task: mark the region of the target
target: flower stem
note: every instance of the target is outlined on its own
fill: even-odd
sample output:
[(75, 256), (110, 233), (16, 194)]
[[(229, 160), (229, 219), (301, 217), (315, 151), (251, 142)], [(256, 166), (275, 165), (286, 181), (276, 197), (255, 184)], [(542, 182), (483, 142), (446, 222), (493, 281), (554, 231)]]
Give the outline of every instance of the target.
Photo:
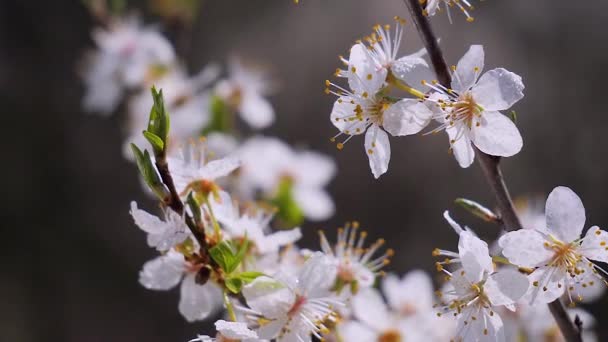
[(389, 73), (387, 78), (387, 82), (395, 87), (408, 93), (421, 99), (425, 99), (425, 94), (422, 92), (418, 90), (411, 87), (405, 83), (398, 79), (391, 73)]
[(226, 290), (224, 290), (223, 293), (223, 299), (231, 321), (236, 322), (237, 320), (234, 308)]
[[(476, 156), (484, 175), (488, 182), (497, 202), (502, 221), (506, 230), (517, 230), (523, 228), (516, 213), (499, 165), (500, 158), (486, 154), (475, 148)], [(419, 0), (403, 0), (408, 8), (416, 27), (428, 53), (439, 82), (444, 86), (449, 88), (451, 83), (451, 75), (431, 26), (427, 18), (424, 14)], [(581, 332), (575, 325), (569, 317), (561, 301), (558, 299), (548, 304), (550, 310), (554, 318), (566, 341), (571, 342), (582, 342)]]
[(208, 198), (209, 197), (204, 197), (204, 202), (207, 207), (209, 211), (209, 215), (211, 219), (216, 237), (218, 241), (221, 239), (221, 232), (219, 224), (213, 212), (213, 210)]

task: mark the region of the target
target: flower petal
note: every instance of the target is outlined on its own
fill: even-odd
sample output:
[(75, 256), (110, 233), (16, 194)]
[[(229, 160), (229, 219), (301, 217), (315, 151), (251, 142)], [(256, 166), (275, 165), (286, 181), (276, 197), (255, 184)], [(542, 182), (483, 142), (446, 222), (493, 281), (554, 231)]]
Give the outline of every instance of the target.
[(499, 111), (509, 109), (511, 106), (524, 97), (523, 91), (524, 87), (522, 80), (520, 76), (505, 69), (501, 68), (497, 68), (489, 71), (483, 75), (472, 89), (472, 94), (475, 101), (483, 107), (487, 111)]
[(369, 160), (369, 164), (374, 177), (377, 179), (388, 170), (388, 166), (390, 159), (390, 145), (387, 133), (380, 129), (377, 125), (373, 124), (367, 131), (365, 137), (365, 147)]
[(428, 66), (427, 62), (423, 58), (410, 55), (398, 59), (392, 64), (391, 69), (392, 74), (398, 79), (415, 88), (420, 87), (422, 79), (428, 81), (435, 79), (434, 74)]
[(252, 338), (258, 338), (257, 333), (247, 327), (247, 324), (242, 322), (230, 322), (223, 320), (219, 320), (215, 322), (215, 327), (218, 332), (223, 336), (229, 339), (233, 339), (238, 340)]
[(244, 96), (240, 108), (240, 112), (241, 116), (245, 122), (255, 129), (260, 129), (268, 127), (274, 122), (275, 114), (273, 107), (267, 99), (255, 93), (249, 93)]
[(139, 281), (145, 288), (153, 290), (169, 290), (177, 285), (181, 279), (184, 271), (184, 259), (182, 255), (176, 252), (171, 251), (165, 255), (160, 256), (145, 263), (139, 275)]
[[(455, 126), (445, 128), (451, 142), (454, 141), (450, 145), (451, 151), (459, 164), (461, 168), (467, 168), (474, 162), (475, 152), (473, 148), (469, 136), (466, 134), (462, 134), (457, 140), (458, 134), (458, 128)], [(459, 129), (465, 129), (464, 127)]]
[(424, 313), (432, 308), (433, 302), (433, 288), (431, 279), (426, 272), (419, 270), (413, 270), (406, 274), (401, 280), (393, 274), (386, 276), (382, 284), (383, 291), (387, 298), (389, 305), (395, 310), (405, 315), (410, 315), (418, 313)]
[(495, 156), (509, 157), (518, 153), (521, 149), (523, 145), (523, 141), (519, 131), (515, 124), (508, 118), (499, 112), (484, 111), (479, 122), (479, 127), (474, 123), (471, 128), (471, 140), (481, 151), (487, 154)]
[(335, 206), (333, 200), (325, 190), (316, 188), (299, 187), (294, 190), (294, 195), (296, 202), (307, 218), (314, 221), (318, 221), (327, 219), (335, 212)]
[(270, 319), (276, 319), (283, 316), (288, 312), (295, 300), (295, 293), (281, 283), (276, 280), (266, 276), (260, 276), (251, 283), (243, 287), (242, 292), (250, 308), (260, 313)]
[(234, 157), (227, 157), (220, 159), (211, 161), (206, 164), (201, 170), (200, 175), (200, 179), (214, 180), (218, 178), (226, 176), (236, 169), (240, 166), (240, 160)]
[(524, 296), (524, 300), (530, 303), (530, 305), (534, 305), (542, 303), (549, 303), (560, 297), (564, 292), (566, 287), (565, 280), (569, 275), (562, 271), (554, 267), (547, 267), (543, 266), (538, 268), (528, 276), (531, 285), (529, 288), (528, 293)]
[(582, 242), (580, 251), (583, 255), (589, 259), (604, 262), (608, 262), (608, 232), (602, 230), (596, 226), (592, 226), (587, 232)]
[(347, 72), (348, 82), (351, 89), (355, 94), (362, 95), (365, 91), (371, 96), (375, 95), (383, 85), (386, 79), (387, 73), (386, 68), (376, 68), (375, 64), (369, 55), (366, 47), (362, 44), (355, 44), (351, 49), (349, 57), (349, 63)]
[(554, 189), (548, 196), (545, 209), (546, 220), (548, 229), (564, 242), (568, 243), (580, 238), (586, 220), (585, 209), (581, 200), (577, 194), (573, 192), (570, 188), (559, 186)]
[(432, 118), (433, 113), (425, 104), (413, 99), (405, 99), (391, 105), (388, 109), (384, 111), (383, 118), (383, 128), (393, 136), (402, 136), (414, 134), (419, 132), (428, 125)]
[(136, 201), (132, 201), (130, 213), (134, 220), (136, 225), (142, 230), (150, 234), (159, 234), (165, 231), (166, 227), (166, 223), (162, 221), (156, 216), (152, 215), (141, 209), (138, 209)]
[(493, 270), (492, 260), (489, 254), (488, 246), (486, 242), (481, 240), (470, 231), (465, 230), (460, 233), (459, 244), (459, 253), (463, 268), (465, 271), (465, 275), (472, 283), (476, 283), (482, 280), (485, 273), (491, 273)]
[(460, 93), (466, 91), (474, 85), (484, 66), (484, 50), (482, 45), (471, 45), (469, 49), (459, 61), (456, 67), (456, 69), (452, 78), (452, 88)]
[(508, 305), (513, 304), (519, 300), (524, 295), (525, 295), (530, 285), (529, 281), (526, 276), (513, 269), (503, 269), (489, 276), (484, 285), (483, 288), (493, 306)]
[(221, 290), (215, 285), (210, 282), (204, 285), (200, 285), (195, 282), (195, 274), (188, 274), (182, 282), (180, 294), (180, 299), (178, 307), (181, 314), (185, 317), (188, 322), (192, 322), (205, 319), (215, 310), (219, 308), (219, 303), (218, 299), (221, 298)]
[(371, 329), (366, 325), (356, 321), (347, 321), (337, 327), (340, 335), (344, 341), (360, 342), (377, 341), (378, 339), (378, 334)]
[(505, 234), (498, 241), (499, 245), (502, 249), (502, 254), (512, 263), (521, 267), (535, 267), (543, 265), (554, 256), (554, 252), (544, 246), (545, 238), (537, 231), (529, 229), (520, 229), (522, 230), (512, 231)]
[(373, 288), (364, 288), (352, 299), (353, 312), (358, 320), (377, 331), (381, 331), (390, 326), (390, 317), (388, 309), (379, 292)]
[(364, 133), (367, 126), (367, 122), (363, 120), (359, 120), (357, 117), (357, 105), (364, 107), (364, 104), (359, 103), (359, 100), (354, 97), (347, 96), (339, 97), (334, 104), (330, 117), (332, 124), (342, 132), (351, 135), (356, 135)]

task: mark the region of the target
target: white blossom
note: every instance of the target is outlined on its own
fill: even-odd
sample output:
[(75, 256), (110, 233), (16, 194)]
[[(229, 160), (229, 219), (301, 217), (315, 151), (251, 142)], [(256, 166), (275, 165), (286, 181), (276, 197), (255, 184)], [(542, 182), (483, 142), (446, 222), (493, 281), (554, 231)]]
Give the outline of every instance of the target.
[(223, 229), (231, 239), (241, 239), (245, 238), (252, 241), (258, 253), (263, 254), (278, 252), (279, 248), (293, 243), (300, 239), (302, 234), (299, 228), (297, 228), (270, 233), (270, 229), (269, 224), (274, 214), (269, 214), (260, 208), (253, 208), (241, 214), (238, 205), (235, 203), (227, 192), (221, 191), (218, 196), (217, 200), (211, 201), (214, 215), (221, 224)]
[(165, 219), (164, 221), (156, 216), (150, 214), (145, 211), (138, 208), (136, 202), (132, 200), (130, 212), (137, 226), (142, 230), (148, 233), (147, 238), (148, 245), (162, 252), (170, 249), (176, 245), (185, 241), (190, 235), (189, 229), (185, 223), (183, 217), (172, 210), (167, 208), (165, 211)]
[(595, 226), (590, 228), (585, 236), (581, 238), (586, 218), (584, 207), (581, 200), (571, 189), (564, 187), (557, 187), (550, 194), (546, 203), (545, 213), (547, 226), (540, 229), (524, 229), (507, 233), (500, 238), (499, 244), (502, 248), (503, 255), (513, 264), (534, 270), (529, 277), (533, 285), (527, 296), (530, 303), (540, 302), (547, 303), (556, 299), (566, 292), (571, 303), (575, 299), (581, 299), (582, 295), (575, 292), (577, 283), (585, 287), (601, 286), (604, 280), (597, 272), (607, 273), (591, 261), (608, 262), (608, 233)]
[(258, 129), (266, 128), (274, 122), (275, 114), (273, 107), (265, 97), (271, 92), (271, 85), (267, 75), (263, 70), (247, 66), (238, 59), (233, 58), (229, 61), (228, 70), (228, 78), (219, 81), (216, 87), (216, 93), (230, 105), (238, 111), (242, 119), (253, 128)]
[(181, 282), (180, 292), (179, 311), (187, 321), (191, 322), (204, 319), (221, 307), (221, 291), (219, 287), (210, 281), (202, 285), (196, 284), (196, 273), (204, 266), (187, 261), (181, 253), (171, 249), (167, 253), (145, 263), (139, 277), (139, 282), (148, 289), (153, 290), (168, 290), (173, 288)]
[(218, 333), (215, 339), (206, 335), (198, 335), (197, 338), (191, 340), (188, 342), (229, 342), (236, 341), (251, 342), (262, 341), (258, 339), (257, 333), (249, 328), (245, 322), (231, 322), (223, 320), (219, 320), (215, 322), (215, 326)]
[(438, 114), (434, 117), (442, 124), (431, 132), (446, 130), (450, 140), (450, 148), (461, 167), (465, 168), (471, 165), (474, 159), (474, 153), (473, 145), (486, 154), (496, 156), (509, 157), (518, 153), (523, 145), (522, 137), (514, 123), (499, 111), (508, 109), (523, 97), (524, 86), (520, 76), (501, 68), (491, 70), (479, 77), (483, 69), (484, 63), (484, 51), (482, 45), (473, 45), (459, 61), (457, 66), (452, 67), (453, 72), (451, 88), (446, 88), (436, 82), (425, 83), (437, 92), (427, 97)]
[(423, 14), (430, 16), (434, 16), (437, 12), (441, 10), (440, 6), (442, 3), (445, 7), (445, 10), (448, 16), (450, 23), (452, 23), (451, 11), (450, 8), (455, 6), (459, 10), (466, 16), (466, 20), (469, 22), (475, 21), (474, 20), (470, 13), (474, 8), (471, 4), (469, 0), (421, 0), (421, 4), (426, 3)]
[[(456, 317), (458, 321), (457, 338), (467, 341), (504, 341), (505, 337), (502, 319), (497, 313), (497, 308), (504, 306), (514, 311), (514, 304), (525, 294), (529, 287), (529, 282), (525, 276), (512, 269), (503, 269), (495, 272), (489, 252), (487, 243), (481, 240), (467, 228), (463, 228), (450, 218), (446, 211), (445, 216), (450, 224), (459, 235), (458, 253), (436, 249), (432, 254), (436, 256), (445, 256), (446, 260), (437, 263), (437, 268), (448, 276), (449, 281), (447, 289), (441, 295), (444, 305), (437, 314), (442, 315), (448, 315)], [(451, 272), (445, 269), (444, 265), (458, 265), (457, 269)]]
[(343, 305), (330, 291), (334, 277), (335, 269), (331, 262), (321, 253), (316, 253), (310, 257), (296, 277), (271, 278), (266, 276), (259, 277), (244, 287), (242, 292), (248, 305), (252, 309), (247, 312), (261, 325), (257, 331), (260, 338), (267, 339), (275, 339), (279, 342), (304, 341), (312, 341), (311, 334), (319, 338), (322, 331), (326, 331), (323, 321), (333, 319), (333, 307), (337, 305)]
[(175, 61), (175, 54), (170, 43), (153, 28), (143, 28), (136, 18), (125, 18), (112, 21), (107, 30), (99, 29), (93, 32), (93, 37), (98, 49), (90, 57), (85, 67), (84, 76), (86, 91), (83, 104), (86, 110), (108, 114), (112, 112), (120, 101), (126, 89), (136, 89), (142, 86), (144, 82), (149, 81), (154, 78), (159, 71), (172, 65)]

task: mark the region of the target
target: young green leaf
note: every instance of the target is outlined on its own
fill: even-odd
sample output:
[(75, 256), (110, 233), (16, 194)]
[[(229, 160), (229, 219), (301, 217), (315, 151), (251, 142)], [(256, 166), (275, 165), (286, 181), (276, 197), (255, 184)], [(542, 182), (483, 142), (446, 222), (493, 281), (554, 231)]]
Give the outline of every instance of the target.
[(148, 131), (143, 131), (144, 136), (152, 146), (152, 147), (155, 152), (155, 154), (161, 153), (164, 149), (164, 143), (161, 138), (156, 135), (155, 134)]
[(161, 180), (159, 175), (155, 167), (147, 150), (141, 151), (135, 144), (131, 143), (131, 148), (135, 156), (136, 162), (141, 175), (146, 183), (150, 188), (161, 200), (165, 198), (167, 192), (165, 187)]
[(459, 205), (472, 214), (488, 222), (495, 222), (499, 220), (498, 216), (493, 212), (489, 209), (476, 202), (467, 199), (461, 198), (455, 199), (455, 203)]
[(194, 219), (197, 223), (201, 222), (201, 214), (200, 205), (193, 195), (193, 192), (190, 192), (187, 197), (186, 203), (187, 203), (189, 208), (193, 215)]
[(143, 134), (153, 146), (155, 154), (158, 155), (164, 153), (169, 132), (170, 126), (170, 121), (168, 113), (166, 112), (162, 90), (157, 91), (155, 87), (152, 87), (151, 91), (153, 99), (153, 106), (151, 107), (147, 130)]
[(253, 271), (244, 272), (233, 275), (226, 278), (225, 283), (226, 287), (232, 292), (236, 294), (241, 292), (242, 286), (251, 282), (264, 273)]
[(220, 267), (224, 271), (229, 274), (236, 268), (234, 265), (239, 265), (236, 261), (236, 252), (234, 248), (230, 242), (226, 241), (222, 241), (209, 250), (209, 253), (211, 257)]

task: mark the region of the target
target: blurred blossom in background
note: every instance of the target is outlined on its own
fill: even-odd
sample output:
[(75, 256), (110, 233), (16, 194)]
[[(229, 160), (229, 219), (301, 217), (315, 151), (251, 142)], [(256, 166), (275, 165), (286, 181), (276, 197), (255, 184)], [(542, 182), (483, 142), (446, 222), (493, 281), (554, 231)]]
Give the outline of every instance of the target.
[[(219, 96), (240, 111), (239, 123), (262, 130), (249, 144), (264, 144), (269, 150), (289, 148), (269, 137), (277, 137), (295, 147), (292, 159), (303, 163), (298, 169), (323, 169), (331, 178), (313, 180), (295, 196), (308, 220), (302, 225), (303, 247), (318, 247), (317, 229), (333, 230), (347, 220), (357, 220), (367, 227), (371, 239), (383, 237), (396, 252), (387, 270), (401, 274), (413, 269), (433, 270), (432, 248), (454, 246), (456, 238), (441, 216), (449, 208), (458, 221), (471, 226), (483, 238), (496, 238), (497, 229), (472, 218), (452, 204), (455, 197), (473, 198), (489, 206), (494, 202), (476, 165), (469, 170), (461, 169), (449, 154), (444, 135), (391, 139), (392, 159), (389, 171), (378, 180), (371, 175), (366, 155), (361, 150), (362, 137), (356, 137), (339, 152), (329, 140), (337, 132), (328, 119), (335, 97), (324, 95), (324, 85), (354, 41), (370, 33), (373, 24), (390, 22), (395, 15), (409, 18), (401, 0), (307, 0), (296, 6), (289, 0), (241, 1), (124, 1), (124, 8), (141, 10), (116, 28), (120, 33), (109, 37), (107, 31), (94, 30), (100, 23), (80, 1), (5, 1), (0, 4), (0, 97), (4, 112), (3, 140), (3, 265), (0, 277), (0, 341), (184, 341), (212, 328), (210, 323), (188, 324), (176, 309), (177, 292), (149, 292), (136, 281), (142, 264), (156, 255), (144, 242), (128, 211), (132, 199), (149, 209), (156, 205), (143, 191), (124, 138), (139, 137), (151, 104), (148, 87), (176, 88), (154, 83), (162, 75), (163, 84), (179, 84), (180, 92), (164, 94), (171, 115), (201, 120), (200, 125), (220, 124), (201, 108)], [(555, 185), (568, 185), (584, 199), (588, 221), (606, 225), (605, 192), (608, 187), (608, 146), (603, 138), (608, 126), (601, 101), (608, 72), (608, 30), (604, 30), (608, 3), (537, 0), (494, 0), (476, 6), (474, 23), (438, 16), (433, 22), (449, 64), (455, 64), (472, 43), (485, 45), (487, 69), (502, 66), (523, 76), (527, 96), (514, 107), (525, 144), (522, 153), (503, 162), (503, 170), (514, 196), (545, 197)], [(422, 47), (410, 22), (406, 23), (401, 52), (417, 51)], [(258, 174), (250, 174), (242, 193), (277, 187)], [(581, 304), (601, 322), (608, 319), (606, 296), (591, 304)], [(172, 118), (172, 133), (186, 139), (200, 132)], [(242, 65), (259, 64), (272, 76), (268, 80), (243, 72)], [(233, 143), (226, 137), (209, 135), (207, 143), (227, 149), (217, 154), (229, 153)], [(278, 174), (287, 172), (285, 164), (270, 160), (263, 164)], [(608, 339), (608, 327), (596, 325), (599, 340)], [(115, 47), (140, 45), (141, 56)], [(153, 71), (136, 67), (141, 63), (158, 65)], [(128, 55), (131, 66), (124, 74), (120, 69)], [(524, 220), (536, 223), (536, 215), (527, 211)], [(122, 83), (115, 83), (115, 73), (121, 73)], [(171, 44), (183, 59), (174, 56)], [(306, 149), (320, 153), (304, 155)], [(88, 115), (90, 111), (109, 115)]]

